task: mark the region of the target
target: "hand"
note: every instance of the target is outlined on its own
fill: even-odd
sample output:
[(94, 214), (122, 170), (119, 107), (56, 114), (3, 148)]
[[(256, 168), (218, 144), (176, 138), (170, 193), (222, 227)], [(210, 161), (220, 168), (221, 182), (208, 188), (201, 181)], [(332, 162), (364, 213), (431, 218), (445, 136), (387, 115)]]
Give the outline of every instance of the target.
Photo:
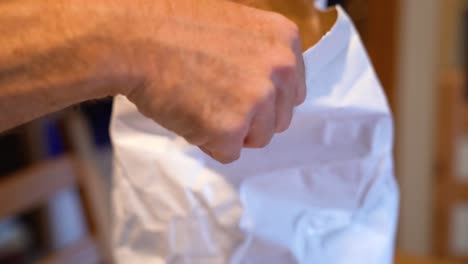
[(304, 51), (316, 44), (331, 28), (335, 24), (337, 17), (337, 13), (335, 8), (330, 8), (324, 11), (317, 9), (312, 0), (291, 0), (287, 1), (281, 0), (231, 0), (231, 1), (257, 8), (270, 11), (276, 12), (283, 15), (292, 21), (298, 26), (301, 33), (302, 45)]
[(225, 1), (215, 0), (172, 0), (168, 1), (125, 1), (125, 19), (116, 22), (121, 30), (115, 38), (119, 48), (129, 66), (132, 79), (138, 80), (137, 85), (121, 92), (134, 102), (143, 114), (197, 146), (220, 162), (227, 163), (239, 158), (242, 147), (265, 147), (276, 132), (282, 132), (288, 128), (293, 114), (293, 108), (304, 101), (306, 92), (303, 61), (299, 33), (296, 25), (280, 15)]

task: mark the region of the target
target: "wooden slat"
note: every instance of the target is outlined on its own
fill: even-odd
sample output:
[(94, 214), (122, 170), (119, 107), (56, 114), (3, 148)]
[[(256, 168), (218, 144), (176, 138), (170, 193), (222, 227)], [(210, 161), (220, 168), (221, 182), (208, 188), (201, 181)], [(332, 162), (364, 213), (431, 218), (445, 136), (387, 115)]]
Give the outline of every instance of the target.
[(75, 184), (75, 178), (72, 170), (71, 161), (66, 157), (44, 162), (39, 165), (33, 166), (17, 173), (4, 177), (0, 182), (0, 215), (0, 219), (17, 214), (22, 213), (39, 205), (45, 202), (58, 191)]
[(446, 257), (454, 257), (451, 248), (451, 230), (453, 210), (456, 204), (468, 197), (468, 189), (466, 185), (457, 181), (459, 179), (456, 174), (455, 166), (457, 141), (461, 134), (462, 130), (462, 122), (463, 114), (461, 110), (463, 103), (463, 94), (462, 90), (463, 84), (463, 76), (460, 71), (453, 70), (445, 72), (441, 75), (439, 93), (439, 105), (437, 139), (437, 150), (435, 154), (434, 189), (433, 214), (434, 218), (433, 235), (433, 250), (437, 256)]
[(394, 112), (398, 110), (397, 107), (396, 97), (397, 93), (396, 76), (398, 60), (398, 43), (400, 7), (399, 1), (352, 0), (347, 0), (345, 3), (347, 9), (359, 30), (372, 62), (387, 95), (390, 104)]
[[(468, 133), (468, 99), (466, 102), (465, 100), (464, 111), (464, 132), (467, 133)], [(468, 80), (465, 79), (465, 82), (468, 82)]]
[(468, 203), (468, 183), (458, 183), (453, 185), (453, 193), (455, 202), (466, 203)]
[(438, 128), (437, 135), (437, 148), (435, 164), (434, 183), (434, 206), (433, 215), (434, 213), (433, 240), (434, 252), (440, 256), (446, 256), (450, 255), (449, 248), (449, 234), (450, 216), (453, 203), (452, 186), (454, 179), (455, 142), (458, 128), (457, 117), (454, 113), (454, 104), (459, 98), (457, 88), (455, 83), (457, 78), (456, 74), (452, 72), (448, 72), (441, 75), (439, 94)]
[(62, 263), (71, 264), (94, 264), (101, 263), (99, 253), (98, 246), (91, 237), (85, 237), (79, 240), (60, 250), (56, 251), (49, 255), (39, 260), (36, 264), (64, 264)]
[(94, 166), (89, 166), (87, 160), (81, 160), (77, 165), (80, 177), (78, 178), (82, 200), (82, 204), (86, 212), (86, 218), (91, 232), (96, 239), (103, 259), (107, 263), (114, 263), (112, 256), (110, 238), (111, 238), (110, 231), (110, 211), (105, 202), (105, 189), (100, 179), (102, 180), (102, 176), (96, 171)]
[(395, 264), (461, 264), (466, 262), (455, 260), (445, 260), (437, 258), (426, 257), (406, 256), (397, 256), (395, 260)]
[(97, 169), (96, 162), (92, 157), (95, 157), (94, 148), (92, 144), (92, 136), (84, 117), (76, 112), (71, 112), (63, 126), (68, 144), (73, 151), (76, 158), (74, 164), (78, 175), (77, 180), (82, 204), (85, 212), (85, 216), (90, 232), (96, 240), (100, 250), (103, 262), (107, 264), (113, 262), (111, 251), (110, 234), (110, 203), (107, 190), (104, 183), (104, 178)]

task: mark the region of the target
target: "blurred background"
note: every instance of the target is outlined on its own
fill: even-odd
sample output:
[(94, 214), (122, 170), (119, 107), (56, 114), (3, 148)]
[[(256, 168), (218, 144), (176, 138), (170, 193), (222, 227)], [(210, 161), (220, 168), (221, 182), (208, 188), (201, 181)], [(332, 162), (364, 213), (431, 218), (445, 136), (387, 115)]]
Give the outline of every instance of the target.
[[(399, 257), (396, 263), (468, 263), (468, 29), (468, 0), (344, 0), (328, 1), (320, 0), (319, 5), (340, 3), (349, 12), (360, 32), (379, 76), (384, 86), (395, 117), (396, 146), (395, 151), (396, 173), (401, 189), (401, 211), (397, 244)], [(34, 121), (0, 135), (0, 263), (86, 263), (109, 262), (109, 228), (111, 221), (109, 216), (112, 154), (108, 132), (112, 100), (107, 99), (82, 104)]]

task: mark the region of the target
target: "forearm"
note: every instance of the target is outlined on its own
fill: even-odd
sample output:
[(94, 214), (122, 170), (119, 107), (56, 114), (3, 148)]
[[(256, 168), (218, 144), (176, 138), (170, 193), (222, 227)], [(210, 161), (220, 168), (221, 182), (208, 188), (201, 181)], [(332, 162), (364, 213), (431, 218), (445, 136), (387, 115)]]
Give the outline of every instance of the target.
[[(117, 81), (120, 73), (126, 72), (122, 64), (112, 62), (114, 56), (112, 42), (98, 33), (107, 30), (105, 21), (99, 21), (100, 14), (86, 13), (100, 9), (86, 10), (82, 1), (49, 0), (9, 0), (11, 1), (0, 1), (0, 132), (50, 112), (56, 111), (76, 103), (91, 99), (100, 98), (118, 93)], [(122, 73), (120, 78), (125, 78)]]

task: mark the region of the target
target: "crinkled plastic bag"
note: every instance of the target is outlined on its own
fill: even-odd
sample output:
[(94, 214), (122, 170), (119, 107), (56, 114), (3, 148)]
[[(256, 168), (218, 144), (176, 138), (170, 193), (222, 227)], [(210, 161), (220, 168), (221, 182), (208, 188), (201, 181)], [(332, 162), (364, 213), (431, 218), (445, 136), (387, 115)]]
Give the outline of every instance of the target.
[(338, 20), (331, 30), (313, 47), (304, 53), (307, 74), (308, 98), (297, 110), (289, 130), (276, 136), (267, 148), (243, 150), (241, 160), (229, 165), (221, 165), (184, 140), (141, 115), (133, 104), (121, 95), (115, 98), (111, 132), (115, 150), (114, 171), (114, 247), (116, 260), (121, 263), (260, 264), (318, 263), (329, 264), (392, 264), (398, 205), (398, 192), (393, 173), (392, 148), (392, 119), (380, 84), (353, 25), (342, 9), (338, 7)]

